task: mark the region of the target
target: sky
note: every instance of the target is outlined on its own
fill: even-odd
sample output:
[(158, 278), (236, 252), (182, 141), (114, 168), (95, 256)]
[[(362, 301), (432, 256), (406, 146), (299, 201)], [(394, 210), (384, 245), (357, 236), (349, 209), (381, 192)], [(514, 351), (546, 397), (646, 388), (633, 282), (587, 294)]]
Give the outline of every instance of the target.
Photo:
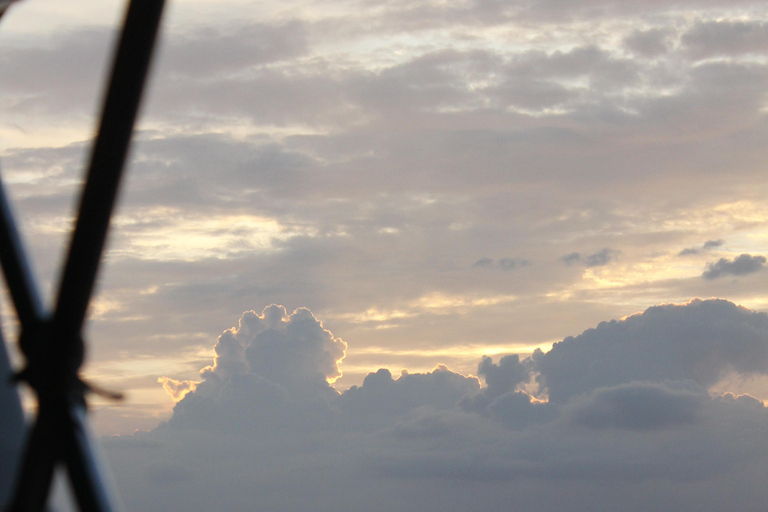
[[(622, 2), (617, 0), (443, 1), (310, 1), (180, 0), (169, 2), (86, 332), (88, 351), (84, 376), (101, 387), (126, 392), (125, 402), (91, 399), (93, 424), (127, 510), (285, 510), (409, 510), (503, 507), (524, 510), (761, 510), (766, 501), (768, 366), (768, 176), (768, 8), (763, 1), (730, 0)], [(95, 127), (122, 2), (26, 0), (12, 6), (0, 23), (0, 168), (46, 301), (54, 294)], [(6, 295), (0, 304), (9, 357), (16, 367), (23, 363), (13, 342), (18, 326)]]

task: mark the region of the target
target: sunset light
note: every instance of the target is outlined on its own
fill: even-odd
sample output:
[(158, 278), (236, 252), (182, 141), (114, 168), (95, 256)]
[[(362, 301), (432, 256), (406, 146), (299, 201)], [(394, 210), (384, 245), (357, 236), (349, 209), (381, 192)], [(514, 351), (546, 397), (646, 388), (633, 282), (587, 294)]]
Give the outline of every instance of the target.
[[(86, 351), (82, 371), (91, 420), (126, 510), (153, 512), (198, 511), (602, 511), (743, 512), (761, 510), (768, 501), (768, 89), (768, 3), (756, 0), (666, 1), (579, 0), (329, 1), (171, 0), (167, 5), (82, 333)], [(46, 309), (53, 312), (125, 1), (25, 0), (12, 3), (0, 23), (0, 177)], [(18, 337), (54, 332), (25, 322), (14, 306), (13, 285), (5, 281), (0, 296), (0, 325), (9, 362), (0, 356), (0, 381), (28, 364)], [(37, 403), (22, 385), (24, 413), (33, 419)], [(0, 392), (20, 411), (13, 385)], [(69, 510), (57, 490), (52, 509)]]

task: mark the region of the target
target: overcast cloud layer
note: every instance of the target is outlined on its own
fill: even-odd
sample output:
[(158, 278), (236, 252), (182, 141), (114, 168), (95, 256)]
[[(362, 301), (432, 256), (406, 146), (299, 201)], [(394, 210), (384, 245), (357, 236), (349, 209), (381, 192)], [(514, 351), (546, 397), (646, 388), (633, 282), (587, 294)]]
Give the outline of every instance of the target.
[[(768, 9), (763, 1), (733, 0), (628, 2), (612, 0), (320, 3), (181, 0), (170, 4), (88, 328), (87, 379), (129, 396), (123, 405), (93, 400), (95, 429), (102, 435), (123, 434), (107, 444), (127, 500), (137, 511), (175, 502), (178, 506), (250, 509), (249, 488), (270, 510), (342, 507), (469, 508), (618, 509), (762, 510), (765, 468), (763, 400), (768, 399), (765, 341), (767, 226)], [(0, 166), (43, 290), (52, 295), (72, 219), (121, 4), (29, 0), (13, 5), (0, 23)], [(13, 310), (3, 295), (0, 314), (12, 364), (18, 367)], [(239, 326), (216, 339), (243, 312)]]

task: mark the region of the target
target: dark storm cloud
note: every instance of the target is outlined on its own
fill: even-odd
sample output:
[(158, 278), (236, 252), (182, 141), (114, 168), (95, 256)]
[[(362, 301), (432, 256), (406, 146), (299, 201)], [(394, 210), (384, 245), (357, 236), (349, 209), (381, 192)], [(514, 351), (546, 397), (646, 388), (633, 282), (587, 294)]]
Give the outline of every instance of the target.
[(766, 257), (758, 255), (742, 254), (731, 261), (723, 257), (716, 262), (707, 264), (707, 268), (701, 276), (705, 279), (710, 280), (729, 275), (734, 276), (739, 276), (751, 274), (760, 271), (766, 263)]

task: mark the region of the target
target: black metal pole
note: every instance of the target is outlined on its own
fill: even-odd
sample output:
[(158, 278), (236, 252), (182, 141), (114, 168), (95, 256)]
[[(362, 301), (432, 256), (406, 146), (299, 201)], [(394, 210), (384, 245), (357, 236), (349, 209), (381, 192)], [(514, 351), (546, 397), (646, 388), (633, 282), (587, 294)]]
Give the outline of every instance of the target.
[(19, 234), (16, 227), (5, 191), (0, 180), (0, 261), (16, 312), (21, 324), (29, 326), (42, 319), (43, 310), (31, 270), (28, 265)]
[(50, 320), (44, 318), (10, 213), (5, 197), (0, 188), (0, 237), (3, 267), (22, 323), (22, 341), (28, 361), (22, 376), (35, 390), (38, 396), (39, 411), (35, 425), (27, 441), (25, 456), (11, 505), (12, 512), (40, 511), (45, 507), (55, 464), (64, 463), (80, 508), (85, 511), (106, 512), (112, 509), (107, 486), (86, 432), (84, 386), (77, 375), (84, 356), (84, 344), (80, 334), (93, 289), (144, 84), (165, 0), (131, 0), (116, 53), (97, 137), (93, 150), (75, 227), (58, 294), (55, 312)]
[(134, 123), (158, 28), (163, 6), (163, 0), (133, 0), (130, 5), (119, 45), (105, 102), (98, 136), (92, 154), (85, 188), (81, 199), (79, 213), (60, 287), (56, 306), (55, 325), (71, 333), (80, 333), (94, 284), (99, 261), (102, 253), (124, 163), (129, 145)]

